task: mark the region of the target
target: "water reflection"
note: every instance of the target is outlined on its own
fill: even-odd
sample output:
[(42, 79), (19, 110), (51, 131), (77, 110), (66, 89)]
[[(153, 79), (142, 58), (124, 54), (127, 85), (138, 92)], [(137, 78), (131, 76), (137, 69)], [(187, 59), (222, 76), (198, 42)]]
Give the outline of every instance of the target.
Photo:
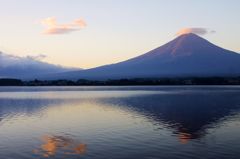
[(121, 107), (126, 107), (135, 111), (152, 120), (154, 120), (155, 124), (164, 125), (169, 128), (172, 128), (173, 134), (176, 134), (182, 143), (186, 143), (188, 140), (200, 138), (207, 134), (206, 130), (212, 127), (216, 127), (224, 121), (229, 119), (235, 115), (240, 114), (240, 92), (226, 92), (222, 91), (214, 92), (204, 92), (195, 90), (197, 91), (180, 93), (176, 94), (175, 93), (161, 94), (155, 94), (142, 96), (121, 98), (115, 99), (104, 99), (103, 101), (107, 103), (112, 103), (113, 105), (117, 105)]
[(44, 157), (50, 157), (55, 155), (59, 152), (68, 155), (81, 155), (85, 153), (86, 151), (87, 145), (82, 143), (79, 143), (75, 141), (71, 138), (62, 136), (47, 136), (47, 135), (42, 137), (42, 142), (43, 142), (40, 147), (41, 148), (35, 149), (33, 151), (34, 153), (40, 155), (41, 155)]
[(179, 132), (178, 136), (179, 140), (182, 144), (184, 144), (188, 143), (189, 140), (192, 139), (192, 135), (187, 133)]
[[(240, 90), (231, 92), (228, 87), (228, 92), (222, 91), (211, 92), (192, 89), (192, 92), (180, 90), (177, 94), (176, 90), (172, 91), (170, 90), (166, 93), (157, 93), (150, 94), (146, 93), (137, 93), (121, 92), (121, 91), (112, 93), (111, 91), (106, 93), (98, 92), (91, 92), (92, 96), (86, 95), (88, 92), (77, 94), (80, 92), (73, 92), (75, 97), (74, 99), (68, 98), (57, 98), (56, 94), (53, 94), (55, 98), (51, 99), (51, 97), (43, 98), (40, 96), (35, 99), (34, 98), (26, 99), (13, 99), (15, 98), (7, 99), (0, 99), (0, 122), (5, 118), (14, 116), (15, 115), (39, 115), (45, 108), (49, 109), (51, 107), (58, 107), (62, 105), (80, 105), (85, 103), (89, 103), (93, 105), (99, 104), (109, 106), (113, 108), (121, 109), (126, 112), (133, 111), (136, 113), (141, 114), (145, 117), (153, 120), (155, 124), (164, 125), (169, 128), (172, 128), (172, 132), (178, 136), (180, 143), (187, 143), (188, 140), (200, 138), (206, 134), (206, 129), (213, 127), (215, 127), (223, 121), (240, 112)], [(63, 92), (62, 94), (72, 95)], [(127, 93), (131, 95), (122, 95)]]
[[(181, 88), (158, 90), (157, 89), (150, 93), (142, 90), (132, 91), (124, 91), (120, 90), (112, 91), (98, 91), (65, 91), (63, 87), (61, 92), (33, 92), (0, 92), (0, 154), (1, 158), (34, 158), (38, 157), (61, 158), (78, 158), (80, 157), (89, 159), (110, 158), (161, 158), (165, 159), (174, 158), (186, 159), (199, 158), (228, 158), (239, 158), (239, 147), (237, 147), (240, 143), (239, 133), (240, 113), (240, 89), (223, 88), (216, 91), (211, 91), (211, 88), (202, 90), (193, 88), (186, 90)], [(201, 156), (203, 152), (207, 152), (205, 156)]]

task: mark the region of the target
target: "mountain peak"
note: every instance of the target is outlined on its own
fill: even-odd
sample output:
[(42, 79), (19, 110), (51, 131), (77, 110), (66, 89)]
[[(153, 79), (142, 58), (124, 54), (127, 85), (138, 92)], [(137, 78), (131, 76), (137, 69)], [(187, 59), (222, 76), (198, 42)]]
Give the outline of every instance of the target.
[(185, 33), (187, 34), (183, 34), (177, 37), (175, 40), (183, 40), (192, 41), (196, 41), (197, 39), (198, 43), (200, 41), (207, 41), (207, 40), (201, 37), (196, 34), (192, 33)]
[(171, 50), (172, 51), (168, 52), (175, 56), (181, 55), (179, 56), (188, 55), (189, 55), (193, 53), (201, 52), (201, 50), (208, 48), (208, 49), (214, 46), (214, 45), (205, 39), (195, 34), (191, 33), (187, 33), (179, 36), (167, 44), (167, 45), (171, 45), (167, 47), (169, 48), (170, 46)]
[(193, 33), (185, 33), (178, 36), (195, 36), (199, 37), (197, 34)]
[(206, 56), (211, 55), (217, 51), (214, 50), (219, 50), (220, 48), (203, 38), (193, 33), (187, 33), (179, 36), (164, 45), (150, 51), (144, 54), (134, 58), (127, 60), (128, 62), (137, 61), (145, 61), (149, 59), (158, 59), (161, 61), (167, 61), (176, 59), (178, 57), (184, 57), (194, 55), (201, 55), (199, 54)]
[(186, 34), (182, 34), (177, 37), (189, 37), (191, 36), (194, 37), (192, 36), (199, 37), (197, 34), (192, 33), (184, 33)]

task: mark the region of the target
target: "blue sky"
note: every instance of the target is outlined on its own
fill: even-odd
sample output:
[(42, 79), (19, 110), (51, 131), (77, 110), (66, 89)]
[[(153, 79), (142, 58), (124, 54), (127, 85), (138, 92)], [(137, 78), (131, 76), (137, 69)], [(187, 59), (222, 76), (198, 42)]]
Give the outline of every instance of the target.
[[(144, 53), (173, 39), (177, 31), (183, 28), (195, 27), (200, 28), (208, 28), (217, 32), (203, 35), (203, 37), (220, 46), (240, 53), (240, 33), (239, 29), (240, 1), (236, 0), (203, 0), (199, 1), (193, 0), (99, 0), (21, 0), (0, 0), (0, 8), (1, 12), (0, 17), (1, 21), (0, 38), (0, 50), (4, 52), (19, 56), (36, 55), (42, 54), (46, 55), (45, 61), (52, 63), (61, 65), (88, 68), (106, 64), (118, 62)], [(73, 27), (74, 31), (51, 35), (42, 33), (48, 28), (40, 23), (45, 19), (54, 16), (59, 26)], [(84, 20), (86, 26), (79, 28), (73, 23), (78, 19)]]

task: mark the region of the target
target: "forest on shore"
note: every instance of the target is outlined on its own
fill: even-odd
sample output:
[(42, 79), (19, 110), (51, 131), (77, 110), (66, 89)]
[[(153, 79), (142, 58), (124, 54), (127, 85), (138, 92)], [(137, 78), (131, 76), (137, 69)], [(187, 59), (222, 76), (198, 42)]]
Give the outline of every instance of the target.
[(102, 80), (92, 80), (80, 79), (75, 81), (71, 80), (36, 80), (38, 79), (28, 81), (24, 81), (19, 79), (15, 79), (5, 78), (0, 79), (0, 86), (118, 86), (139, 85), (240, 85), (240, 77), (190, 77), (186, 78), (145, 78), (123, 79), (112, 79), (106, 80), (100, 81)]

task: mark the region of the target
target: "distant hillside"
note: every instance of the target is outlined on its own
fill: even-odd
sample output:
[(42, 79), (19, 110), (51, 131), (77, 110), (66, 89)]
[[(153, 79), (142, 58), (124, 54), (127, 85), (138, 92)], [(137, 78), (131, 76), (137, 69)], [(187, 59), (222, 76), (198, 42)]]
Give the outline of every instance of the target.
[(50, 64), (45, 62), (40, 61), (36, 59), (29, 57), (20, 57), (14, 56), (0, 52), (0, 78), (33, 78), (36, 76), (45, 76), (48, 74), (52, 74), (64, 72), (80, 70), (81, 69), (62, 67), (64, 66)]

